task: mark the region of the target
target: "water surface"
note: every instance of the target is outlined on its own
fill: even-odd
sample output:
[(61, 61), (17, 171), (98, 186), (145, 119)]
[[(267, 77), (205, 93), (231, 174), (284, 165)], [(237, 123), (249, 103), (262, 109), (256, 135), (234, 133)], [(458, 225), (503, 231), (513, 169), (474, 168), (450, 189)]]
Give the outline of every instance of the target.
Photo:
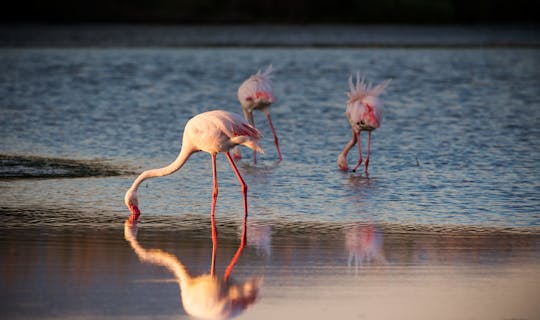
[[(183, 128), (188, 119), (197, 113), (217, 108), (241, 112), (235, 95), (238, 85), (247, 76), (271, 63), (275, 66), (274, 84), (278, 102), (271, 108), (285, 160), (278, 164), (268, 125), (263, 116), (256, 113), (255, 121), (265, 136), (262, 145), (267, 152), (255, 166), (246, 158), (240, 164), (250, 188), (252, 214), (261, 218), (328, 221), (348, 221), (360, 218), (376, 222), (399, 222), (409, 224), (493, 225), (508, 227), (537, 227), (540, 222), (539, 211), (540, 188), (537, 177), (540, 170), (538, 88), (540, 84), (539, 51), (532, 49), (222, 49), (39, 49), (2, 49), (1, 123), (0, 130), (2, 153), (9, 154), (88, 160), (97, 159), (110, 161), (135, 171), (169, 164), (178, 154)], [(390, 78), (392, 82), (383, 96), (386, 106), (382, 127), (374, 133), (370, 175), (337, 172), (336, 157), (350, 137), (350, 129), (344, 115), (348, 75), (359, 70), (374, 83)], [(134, 176), (98, 180), (24, 181), (3, 182), (2, 205), (11, 207), (37, 202), (81, 209), (96, 208), (122, 213), (121, 198)], [(206, 215), (211, 188), (210, 160), (208, 154), (195, 154), (177, 175), (143, 183), (140, 194), (143, 211), (148, 215), (194, 212)], [(222, 194), (219, 205), (224, 213), (239, 208), (237, 183), (226, 161), (220, 159), (219, 170)], [(348, 155), (351, 164), (358, 156), (354, 150)]]
[[(407, 229), (397, 225), (376, 225), (359, 221), (353, 224), (292, 224), (268, 223), (254, 220), (248, 223), (248, 241), (232, 274), (236, 282), (258, 277), (264, 280), (256, 301), (240, 314), (239, 318), (273, 319), (277, 316), (290, 319), (304, 315), (318, 320), (334, 316), (345, 319), (391, 319), (397, 317), (405, 319), (467, 319), (536, 319), (540, 312), (536, 299), (539, 293), (539, 235), (492, 229)], [(78, 226), (68, 224), (46, 228), (35, 226), (0, 228), (0, 250), (3, 262), (0, 268), (0, 315), (7, 319), (74, 319), (93, 318), (116, 319), (187, 319), (180, 297), (178, 285), (172, 273), (161, 266), (140, 262), (123, 235), (122, 222), (106, 222), (98, 220), (104, 227), (95, 230), (85, 222)], [(179, 259), (193, 275), (209, 273), (212, 249), (208, 220), (191, 215), (172, 223), (173, 217), (149, 218), (139, 224), (138, 241), (146, 249), (158, 249)], [(232, 224), (219, 224), (216, 272), (223, 273), (239, 246), (240, 227)]]
[[(272, 63), (275, 69), (273, 84), (278, 101), (271, 110), (284, 159), (279, 163), (269, 127), (262, 114), (255, 114), (255, 122), (264, 135), (261, 144), (266, 151), (254, 165), (246, 149), (238, 166), (249, 187), (248, 242), (233, 272), (234, 279), (265, 278), (257, 301), (239, 317), (263, 319), (300, 317), (358, 319), (536, 319), (540, 314), (535, 298), (539, 296), (540, 166), (540, 97), (540, 53), (536, 34), (513, 29), (477, 29), (367, 28), (379, 36), (375, 45), (365, 28), (319, 28), (295, 38), (300, 29), (292, 29), (290, 36), (273, 27), (223, 34), (214, 29), (189, 29), (181, 38), (171, 28), (96, 27), (67, 28), (0, 28), (0, 220), (0, 317), (18, 319), (146, 318), (170, 319), (187, 318), (173, 274), (160, 266), (142, 263), (124, 236), (123, 223), (128, 214), (122, 198), (139, 171), (169, 164), (178, 154), (184, 124), (195, 114), (216, 108), (241, 112), (235, 93), (243, 79)], [(176, 256), (194, 274), (207, 273), (211, 261), (212, 247), (209, 215), (212, 187), (210, 155), (199, 152), (175, 175), (144, 182), (138, 191), (142, 211), (137, 241), (146, 249), (155, 248)], [(374, 132), (369, 174), (338, 171), (336, 158), (350, 138), (350, 128), (344, 115), (348, 77), (359, 70), (373, 83), (393, 79), (384, 95), (385, 113), (381, 128)], [(216, 212), (218, 230), (217, 269), (222, 273), (237, 249), (243, 213), (239, 185), (224, 156), (218, 156), (219, 197)], [(349, 164), (356, 162), (358, 156), (354, 149), (349, 154)], [(233, 42), (245, 35), (241, 46)], [(206, 38), (195, 37), (202, 30)]]

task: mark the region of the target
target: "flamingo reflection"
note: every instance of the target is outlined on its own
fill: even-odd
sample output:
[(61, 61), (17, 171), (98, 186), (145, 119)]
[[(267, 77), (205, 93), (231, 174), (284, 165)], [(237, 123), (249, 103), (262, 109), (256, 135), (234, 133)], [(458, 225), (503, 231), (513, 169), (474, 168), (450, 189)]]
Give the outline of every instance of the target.
[(250, 232), (250, 236), (247, 240), (247, 245), (255, 248), (257, 252), (262, 254), (266, 256), (266, 257), (270, 257), (272, 253), (272, 248), (271, 244), (272, 238), (272, 228), (269, 224), (251, 223), (249, 225)]
[(386, 260), (383, 248), (383, 239), (382, 232), (372, 224), (357, 224), (346, 231), (346, 238), (345, 242), (347, 250), (349, 251), (348, 266), (351, 267), (353, 262), (356, 268), (360, 265), (376, 263), (374, 264), (385, 264)]
[[(186, 313), (191, 316), (202, 319), (227, 319), (238, 315), (256, 301), (262, 282), (262, 278), (252, 278), (242, 282), (234, 282), (230, 277), (231, 273), (239, 258), (245, 245), (245, 241), (242, 241), (235, 255), (226, 270), (223, 276), (215, 276), (215, 255), (216, 243), (214, 246), (211, 273), (197, 276), (192, 276), (176, 256), (158, 249), (144, 249), (137, 240), (137, 222), (133, 223), (127, 220), (124, 226), (124, 236), (141, 261), (165, 267), (173, 273), (180, 287), (182, 304)], [(244, 236), (246, 231), (244, 226)]]

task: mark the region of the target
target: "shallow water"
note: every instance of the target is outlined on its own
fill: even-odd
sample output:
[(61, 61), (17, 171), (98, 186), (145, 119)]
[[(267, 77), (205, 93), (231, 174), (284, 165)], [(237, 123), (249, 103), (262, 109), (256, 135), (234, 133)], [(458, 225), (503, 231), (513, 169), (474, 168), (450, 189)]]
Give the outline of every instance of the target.
[[(257, 301), (239, 317), (261, 319), (310, 317), (314, 318), (417, 319), (535, 319), (540, 313), (535, 299), (540, 294), (540, 187), (538, 176), (540, 169), (540, 99), (537, 94), (540, 83), (540, 51), (533, 47), (483, 47), (483, 35), (467, 34), (459, 44), (461, 32), (445, 38), (442, 47), (430, 47), (437, 39), (432, 28), (427, 41), (412, 37), (421, 46), (376, 48), (363, 41), (360, 47), (339, 47), (339, 39), (328, 48), (292, 47), (245, 47), (201, 48), (168, 46), (140, 47), (137, 39), (152, 38), (155, 30), (130, 40), (129, 46), (93, 47), (83, 38), (49, 43), (52, 47), (0, 48), (0, 278), (0, 318), (162, 318), (186, 318), (173, 275), (161, 266), (142, 263), (124, 236), (123, 223), (128, 214), (122, 198), (139, 171), (169, 164), (178, 154), (184, 124), (195, 114), (215, 108), (241, 112), (235, 95), (239, 84), (258, 69), (271, 63), (275, 66), (274, 87), (278, 101), (271, 110), (284, 159), (278, 163), (270, 129), (262, 114), (255, 114), (256, 124), (264, 134), (262, 145), (266, 152), (254, 166), (247, 149), (238, 166), (249, 187), (248, 242), (232, 275), (241, 281), (253, 276), (265, 278)], [(142, 212), (137, 240), (144, 249), (156, 248), (174, 255), (194, 274), (208, 273), (212, 250), (209, 214), (212, 188), (210, 156), (199, 152), (175, 175), (145, 182), (138, 191)], [(348, 76), (358, 70), (375, 83), (391, 77), (392, 81), (384, 95), (385, 113), (382, 125), (373, 135), (370, 174), (339, 171), (335, 160), (351, 135), (344, 115)], [(242, 221), (242, 207), (239, 185), (224, 156), (218, 156), (219, 197), (216, 214), (219, 236), (217, 269), (222, 273), (237, 249)], [(45, 38), (38, 37), (21, 45), (42, 46)], [(400, 31), (385, 39), (399, 45)], [(349, 165), (359, 159), (356, 150), (350, 150)]]
[[(540, 223), (538, 174), (540, 170), (539, 127), (540, 111), (537, 90), (540, 84), (539, 51), (533, 49), (164, 49), (40, 49), (2, 49), (0, 129), (2, 153), (87, 160), (98, 158), (134, 172), (169, 164), (179, 151), (183, 126), (193, 114), (217, 108), (241, 112), (235, 96), (238, 84), (251, 73), (271, 63), (275, 66), (274, 84), (278, 102), (271, 108), (285, 160), (278, 164), (269, 126), (261, 114), (256, 114), (255, 121), (265, 136), (262, 144), (266, 152), (254, 167), (247, 157), (240, 164), (250, 188), (251, 213), (259, 218), (296, 220), (398, 222), (410, 224), (494, 225), (508, 227), (538, 227)], [(385, 115), (381, 128), (374, 132), (369, 180), (362, 174), (337, 172), (336, 157), (350, 137), (350, 129), (343, 113), (348, 76), (359, 69), (374, 83), (391, 77), (392, 81), (384, 95)], [(3, 182), (2, 204), (8, 208), (35, 202), (62, 207), (123, 212), (121, 198), (134, 176), (98, 180), (18, 181)], [(181, 171), (173, 176), (147, 182), (141, 188), (140, 199), (144, 215), (182, 214), (189, 211), (207, 215), (211, 189), (210, 160), (208, 154), (195, 154)], [(218, 212), (239, 212), (239, 191), (235, 178), (224, 158), (219, 158), (220, 199)], [(353, 149), (348, 156), (351, 165), (359, 156)]]
[[(297, 318), (302, 315), (317, 319), (324, 319), (332, 316), (347, 319), (433, 319), (535, 319), (540, 313), (536, 299), (539, 293), (539, 238), (537, 234), (509, 232), (495, 229), (411, 230), (398, 225), (376, 225), (369, 223), (337, 224), (292, 224), (251, 221), (248, 225), (248, 241), (231, 276), (238, 282), (253, 278), (264, 279), (257, 298), (239, 317), (247, 319)], [(44, 227), (13, 227), (0, 229), (0, 250), (3, 262), (0, 268), (0, 315), (7, 319), (75, 319), (92, 318), (121, 319), (125, 318), (180, 319), (188, 318), (180, 300), (178, 285), (172, 273), (158, 264), (141, 263), (123, 236), (122, 223), (117, 221), (97, 230), (87, 224)], [(194, 275), (209, 273), (212, 248), (208, 219), (188, 215), (171, 224), (172, 217), (149, 218), (138, 226), (138, 242), (145, 249), (159, 249), (176, 257)], [(222, 274), (239, 246), (240, 227), (228, 224), (219, 224), (216, 272)]]

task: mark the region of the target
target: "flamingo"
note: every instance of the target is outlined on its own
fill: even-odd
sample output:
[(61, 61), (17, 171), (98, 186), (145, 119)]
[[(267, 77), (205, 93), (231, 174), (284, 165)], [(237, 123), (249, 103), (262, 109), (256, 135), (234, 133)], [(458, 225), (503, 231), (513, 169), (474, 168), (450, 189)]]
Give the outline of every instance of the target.
[[(280, 162), (282, 159), (282, 155), (279, 146), (278, 138), (269, 112), (269, 108), (272, 103), (276, 101), (271, 84), (270, 79), (273, 68), (270, 64), (264, 72), (259, 71), (255, 74), (251, 76), (241, 84), (238, 90), (237, 96), (240, 102), (246, 120), (248, 120), (251, 125), (254, 126), (253, 110), (261, 110), (266, 116), (273, 134), (278, 155)], [(233, 154), (236, 159), (241, 159), (241, 154), (239, 148), (235, 148)], [(256, 152), (253, 152), (253, 159), (256, 163)]]
[[(176, 256), (158, 249), (144, 249), (137, 240), (137, 222), (126, 221), (124, 225), (124, 237), (141, 261), (164, 267), (173, 273), (180, 288), (182, 304), (186, 313), (199, 319), (226, 319), (239, 314), (246, 309), (256, 301), (258, 293), (263, 281), (260, 277), (252, 278), (242, 282), (235, 282), (229, 277), (243, 250), (246, 242), (241, 242), (240, 246), (225, 272), (223, 277), (215, 275), (215, 260), (212, 258), (212, 274), (207, 273), (197, 276), (192, 276), (187, 269)], [(246, 227), (244, 223), (244, 233)]]
[[(144, 171), (138, 176), (125, 194), (124, 201), (131, 213), (129, 221), (133, 223), (137, 221), (140, 215), (137, 193), (138, 186), (146, 179), (169, 175), (179, 170), (193, 153), (203, 151), (210, 153), (212, 161), (213, 183), (211, 218), (213, 224), (218, 191), (216, 164), (217, 153), (225, 153), (234, 172), (242, 188), (244, 211), (244, 221), (248, 216), (247, 199), (247, 186), (229, 153), (230, 149), (237, 145), (242, 145), (262, 153), (264, 152), (258, 144), (260, 134), (258, 130), (245, 121), (240, 115), (220, 110), (215, 110), (199, 114), (190, 119), (185, 126), (181, 149), (176, 159), (170, 164), (161, 168)], [(216, 236), (214, 229), (212, 234), (214, 242)]]
[(372, 88), (371, 84), (365, 83), (364, 78), (360, 79), (359, 72), (357, 76), (356, 84), (353, 84), (353, 79), (350, 75), (349, 82), (350, 91), (348, 94), (349, 97), (345, 114), (352, 128), (352, 137), (338, 157), (338, 166), (341, 170), (348, 171), (347, 159), (347, 155), (350, 149), (358, 142), (359, 159), (353, 170), (354, 173), (361, 164), (363, 160), (362, 155), (360, 139), (360, 135), (362, 131), (368, 131), (368, 137), (367, 154), (365, 164), (365, 173), (368, 174), (368, 169), (370, 153), (371, 138), (371, 134), (375, 129), (379, 128), (382, 120), (383, 102), (378, 97), (386, 87), (390, 81), (390, 79), (384, 81), (380, 84)]

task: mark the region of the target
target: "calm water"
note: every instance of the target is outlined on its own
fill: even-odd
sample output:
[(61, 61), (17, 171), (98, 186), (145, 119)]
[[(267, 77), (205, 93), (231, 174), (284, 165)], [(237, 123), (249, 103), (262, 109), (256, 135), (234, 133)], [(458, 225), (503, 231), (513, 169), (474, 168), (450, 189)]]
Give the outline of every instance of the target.
[[(333, 38), (336, 29), (318, 27), (301, 34), (293, 27), (290, 34), (262, 27), (236, 34), (237, 26), (225, 34), (216, 28), (202, 42), (196, 27), (178, 35), (174, 28), (86, 27), (0, 29), (0, 167), (0, 319), (84, 319), (91, 318), (186, 319), (175, 277), (160, 265), (144, 264), (135, 243), (145, 250), (153, 247), (173, 255), (195, 274), (208, 273), (212, 251), (209, 220), (212, 185), (210, 155), (196, 153), (184, 167), (172, 176), (149, 180), (138, 189), (142, 213), (137, 240), (126, 238), (123, 222), (128, 214), (122, 198), (139, 171), (169, 164), (178, 154), (184, 124), (195, 114), (216, 108), (241, 112), (235, 93), (243, 79), (272, 63), (275, 69), (273, 84), (278, 101), (271, 110), (284, 158), (279, 164), (268, 124), (261, 113), (254, 120), (263, 133), (262, 147), (266, 150), (255, 166), (247, 156), (239, 167), (249, 187), (249, 216), (248, 242), (232, 275), (241, 282), (253, 276), (264, 278), (258, 301), (240, 317), (248, 319), (329, 319), (536, 319), (540, 313), (536, 299), (540, 294), (540, 96), (540, 54), (537, 35), (508, 29), (442, 32), (437, 28), (368, 28), (370, 32), (354, 37), (359, 28)], [(338, 171), (336, 158), (350, 138), (350, 128), (344, 115), (348, 76), (358, 70), (375, 83), (391, 78), (392, 82), (384, 94), (385, 113), (382, 125), (373, 135), (370, 175)], [(218, 156), (220, 191), (216, 214), (219, 233), (217, 270), (222, 273), (238, 248), (242, 214), (240, 187), (224, 156)], [(349, 153), (349, 165), (359, 159), (355, 149)], [(386, 48), (372, 47), (374, 37)], [(238, 37), (252, 47), (237, 46)]]
[[(540, 227), (540, 186), (538, 176), (540, 169), (540, 99), (537, 93), (540, 86), (540, 51), (535, 49), (233, 49), (57, 49), (1, 49), (0, 130), (2, 153), (66, 158), (79, 160), (98, 159), (131, 172), (169, 164), (179, 151), (183, 127), (189, 118), (197, 113), (217, 108), (240, 112), (235, 91), (244, 78), (271, 63), (275, 66), (274, 86), (279, 101), (271, 108), (285, 159), (278, 165), (269, 127), (261, 113), (254, 120), (265, 136), (262, 144), (267, 152), (254, 167), (247, 158), (240, 164), (250, 188), (250, 207), (253, 218), (274, 220), (343, 221), (363, 220), (408, 224)], [(122, 196), (135, 177), (128, 175), (103, 179), (11, 180), (2, 182), (1, 202), (4, 207), (15, 208), (21, 205), (123, 213)], [(350, 129), (344, 115), (348, 75), (361, 69), (372, 82), (394, 79), (383, 96), (386, 106), (382, 127), (374, 133), (369, 180), (360, 174), (338, 172), (336, 164), (337, 156), (350, 137)], [(211, 191), (210, 156), (202, 153), (194, 155), (188, 165), (174, 176), (150, 181), (141, 187), (140, 198), (144, 215), (183, 214), (189, 213), (207, 215)], [(241, 212), (237, 182), (224, 157), (220, 157), (219, 176), (221, 186), (218, 212), (225, 218), (233, 218)], [(358, 154), (354, 149), (349, 155), (350, 164), (357, 160)]]
[[(301, 316), (317, 319), (339, 318), (345, 319), (537, 319), (540, 314), (537, 298), (540, 293), (540, 260), (538, 235), (491, 231), (449, 229), (429, 232), (409, 230), (398, 225), (348, 224), (342, 226), (314, 223), (263, 223), (253, 221), (248, 224), (248, 241), (233, 272), (233, 278), (240, 282), (257, 276), (265, 279), (257, 299), (239, 318), (246, 319), (297, 319)], [(118, 218), (109, 228), (95, 229), (72, 225), (49, 227), (0, 228), (0, 250), (2, 257), (0, 268), (0, 317), (7, 319), (188, 319), (179, 296), (179, 288), (172, 273), (158, 264), (141, 263), (123, 236), (122, 220)], [(207, 273), (210, 267), (212, 247), (207, 217), (182, 216), (181, 222), (174, 222), (173, 218), (148, 217), (139, 225), (138, 242), (144, 250), (157, 249), (174, 256), (193, 274)], [(239, 229), (230, 223), (218, 227), (217, 273), (222, 274), (238, 247)]]

